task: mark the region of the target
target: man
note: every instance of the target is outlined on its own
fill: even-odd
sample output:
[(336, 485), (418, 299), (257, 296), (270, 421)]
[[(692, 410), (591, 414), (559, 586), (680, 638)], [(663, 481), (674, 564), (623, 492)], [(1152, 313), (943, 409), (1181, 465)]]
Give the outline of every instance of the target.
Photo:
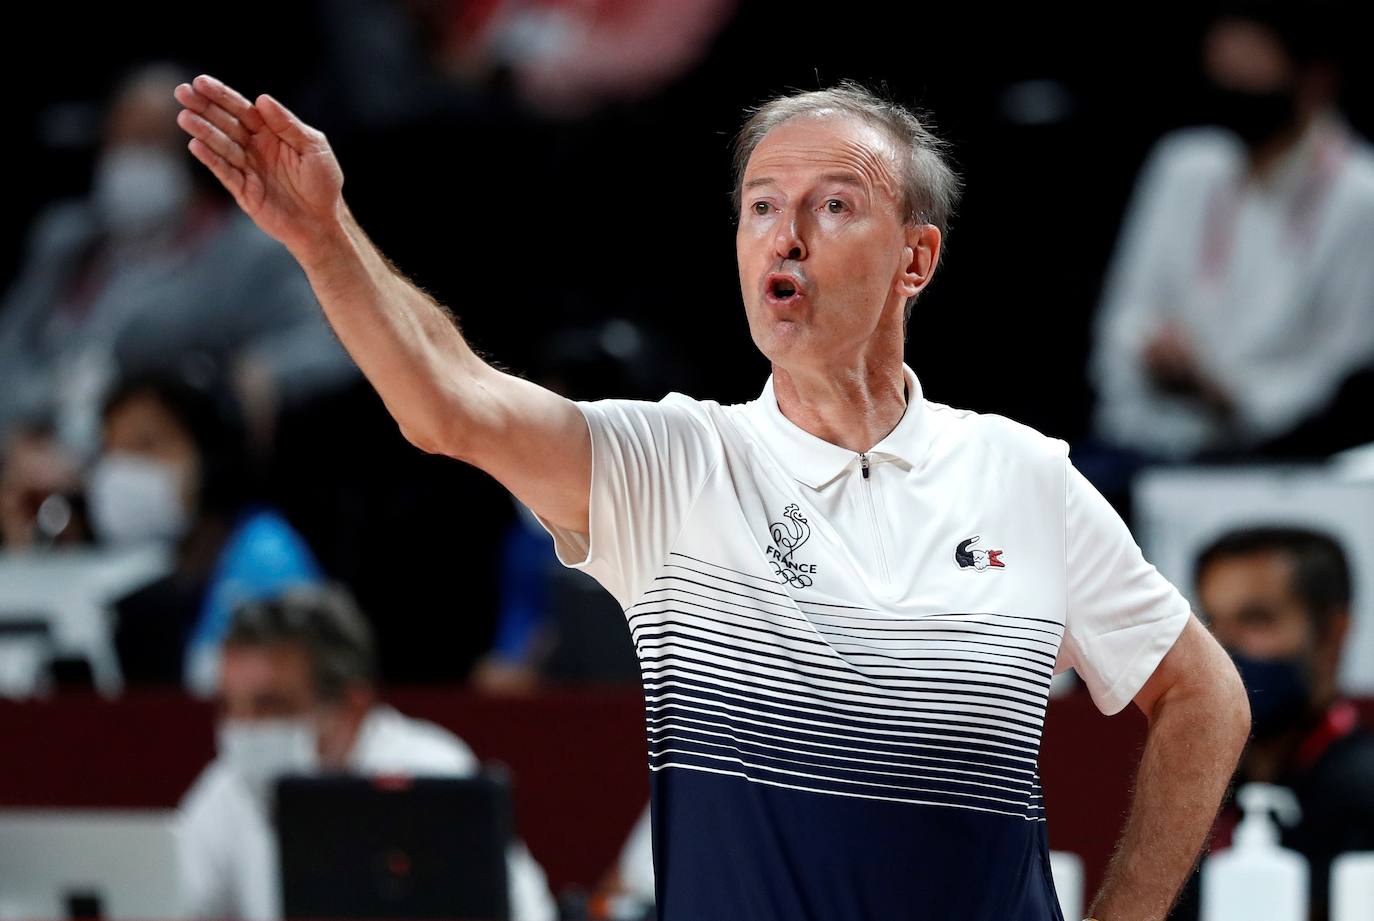
[[(1222, 534), (1199, 555), (1195, 570), (1195, 583), (1202, 611), (1214, 636), (1235, 660), (1250, 697), (1254, 725), (1252, 741), (1242, 758), (1236, 784), (1254, 781), (1278, 784), (1293, 789), (1303, 813), (1295, 826), (1282, 828), (1282, 844), (1307, 856), (1311, 871), (1311, 921), (1327, 921), (1330, 863), (1342, 852), (1374, 850), (1374, 733), (1361, 726), (1356, 709), (1339, 692), (1337, 678), (1344, 641), (1350, 625), (1351, 577), (1344, 550), (1330, 535), (1292, 526), (1257, 526)], [(1212, 849), (1226, 847), (1240, 814), (1228, 798), (1213, 834)], [(1172, 918), (1197, 918), (1197, 877), (1192, 878)]]
[[(759, 109), (741, 132), (736, 161), (738, 271), (751, 335), (774, 369), (758, 401), (729, 408), (672, 393), (659, 403), (616, 400), (576, 403), (489, 367), (474, 354), (447, 313), (404, 279), (367, 240), (341, 198), (342, 172), (325, 139), (266, 94), (252, 102), (205, 75), (176, 90), (192, 152), (218, 176), (249, 214), (300, 259), (331, 322), (412, 442), (487, 470), (542, 519), (564, 563), (590, 572), (625, 609), (642, 667), (647, 704), (657, 907), (662, 919), (1057, 919), (1035, 760), (1051, 673), (1075, 666), (1107, 714), (1133, 700), (1152, 720), (1134, 815), (1096, 910), (1105, 921), (1162, 918), (1195, 858), (1249, 728), (1243, 689), (1229, 660), (1135, 545), (1122, 523), (1067, 462), (1066, 445), (997, 416), (981, 416), (928, 402), (902, 356), (906, 311), (933, 277), (957, 184), (937, 141), (911, 114), (852, 85), (780, 98)], [(1003, 564), (980, 571), (956, 562), (956, 547), (975, 538)], [(638, 218), (672, 245), (671, 191)], [(677, 265), (654, 280), (682, 282)]]
[[(276, 599), (250, 603), (239, 609), (225, 642), (219, 684), (218, 756), (201, 774), (180, 806), (180, 856), (186, 915), (197, 918), (235, 918), (268, 921), (282, 917), (276, 841), (269, 820), (272, 785), (279, 776), (324, 770), (368, 775), (467, 776), (479, 769), (477, 759), (461, 740), (434, 724), (411, 719), (375, 700), (373, 648), (367, 622), (340, 588), (293, 588)], [(513, 842), (507, 854), (512, 921), (553, 921), (557, 913), (542, 870), (522, 843)]]
[(169, 95), (184, 75), (169, 64), (153, 64), (136, 69), (115, 91), (104, 128), (89, 199), (54, 203), (37, 220), (25, 264), (0, 305), (0, 434), (36, 420), (53, 423), (63, 445), (82, 459), (98, 440), (100, 398), (112, 377), (162, 363), (169, 351), (203, 350), (233, 366), (254, 423), (260, 413), (283, 402), (296, 402), (355, 379), (356, 372), (320, 317), (305, 279), (282, 248), (246, 221), (180, 147), (173, 124), (175, 106)]
[[(1374, 367), (1374, 260), (1369, 260), (1367, 241), (1374, 237), (1374, 150), (1345, 123), (1338, 110), (1340, 43), (1348, 38), (1333, 17), (1334, 3), (1296, 4), (1256, 0), (1214, 21), (1204, 40), (1203, 66), (1211, 89), (1211, 127), (1184, 129), (1161, 140), (1145, 166), (1123, 228), (1099, 313), (1090, 370), (1099, 394), (1095, 424), (1097, 437), (1122, 452), (1120, 473), (1103, 472), (1095, 482), (1111, 492), (1125, 490), (1124, 477), (1142, 461), (1259, 450), (1320, 455), (1365, 441), (1372, 433), (1358, 429), (1368, 403), (1341, 391)], [(1336, 416), (1325, 427), (1315, 417)]]

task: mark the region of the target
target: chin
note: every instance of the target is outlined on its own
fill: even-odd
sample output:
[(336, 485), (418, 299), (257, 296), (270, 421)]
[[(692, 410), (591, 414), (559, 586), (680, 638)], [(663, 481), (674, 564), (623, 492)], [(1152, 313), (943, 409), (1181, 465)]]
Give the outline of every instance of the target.
[(767, 322), (763, 330), (755, 332), (753, 338), (756, 346), (762, 354), (772, 362), (784, 366), (792, 364), (805, 363), (808, 357), (816, 351), (816, 345), (809, 331), (794, 321), (775, 320)]

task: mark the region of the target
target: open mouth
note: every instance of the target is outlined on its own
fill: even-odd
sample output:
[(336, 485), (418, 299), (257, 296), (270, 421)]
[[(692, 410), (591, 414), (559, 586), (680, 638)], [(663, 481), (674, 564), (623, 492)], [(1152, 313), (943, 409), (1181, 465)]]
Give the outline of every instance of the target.
[(796, 301), (803, 296), (803, 291), (797, 280), (791, 276), (780, 274), (772, 274), (766, 279), (765, 286), (766, 297), (769, 302), (784, 304)]

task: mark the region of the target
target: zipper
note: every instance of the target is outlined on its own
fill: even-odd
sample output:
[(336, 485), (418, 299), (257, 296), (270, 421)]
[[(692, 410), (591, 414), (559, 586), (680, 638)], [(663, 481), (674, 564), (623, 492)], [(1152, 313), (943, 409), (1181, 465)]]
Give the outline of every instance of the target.
[(862, 478), (865, 481), (863, 487), (872, 523), (880, 575), (884, 585), (890, 584), (890, 577), (887, 565), (880, 521), (873, 495), (874, 487), (870, 478), (870, 463), (867, 453), (860, 453), (859, 456)]

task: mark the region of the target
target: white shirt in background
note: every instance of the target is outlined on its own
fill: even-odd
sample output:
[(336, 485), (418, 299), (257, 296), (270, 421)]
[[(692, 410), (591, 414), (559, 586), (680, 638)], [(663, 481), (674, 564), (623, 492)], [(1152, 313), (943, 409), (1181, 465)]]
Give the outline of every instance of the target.
[[(263, 804), (223, 760), (218, 758), (205, 769), (181, 803), (179, 821), (179, 852), (185, 903), (186, 917), (275, 921), (282, 917), (277, 842)], [(459, 738), (435, 724), (409, 718), (387, 706), (376, 706), (365, 719), (349, 759), (349, 770), (361, 775), (404, 774), (426, 776), (472, 776), (480, 766), (474, 754)], [(507, 857), (512, 921), (554, 921), (558, 914), (543, 871), (522, 842), (512, 842)]]
[[(1095, 425), (1098, 435), (1114, 443), (1181, 460), (1207, 449), (1238, 448), (1283, 434), (1332, 397), (1341, 380), (1374, 356), (1374, 151), (1332, 114), (1316, 119), (1295, 148), (1262, 180), (1246, 179), (1247, 155), (1241, 143), (1221, 128), (1188, 129), (1165, 137), (1144, 166), (1120, 237), (1097, 320), (1090, 374), (1099, 394)], [(1235, 401), (1238, 412), (1232, 431), (1194, 399), (1165, 394), (1154, 389), (1141, 357), (1148, 339), (1165, 323), (1177, 324), (1191, 341), (1204, 368)]]

